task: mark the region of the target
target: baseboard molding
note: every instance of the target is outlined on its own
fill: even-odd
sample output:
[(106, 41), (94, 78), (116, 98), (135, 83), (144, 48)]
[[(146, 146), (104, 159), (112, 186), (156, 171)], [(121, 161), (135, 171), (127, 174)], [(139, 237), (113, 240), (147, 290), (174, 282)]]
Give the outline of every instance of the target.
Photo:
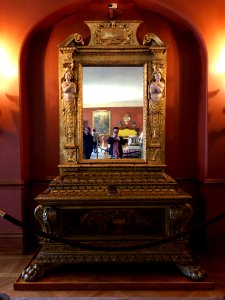
[(0, 184), (0, 188), (24, 188), (26, 184), (26, 182), (21, 180), (7, 181), (2, 181), (1, 179)]
[(203, 183), (203, 184), (208, 185), (206, 184), (210, 185), (214, 184), (216, 185), (220, 184), (218, 185), (225, 185), (225, 179), (221, 178), (222, 179), (217, 179), (211, 178), (213, 179), (205, 179)]
[(10, 180), (6, 181), (4, 180), (0, 180), (0, 188), (23, 188), (32, 183), (33, 184), (38, 184), (36, 185), (43, 184), (49, 184), (56, 176), (55, 177), (51, 176), (47, 176), (43, 178), (38, 178), (32, 179), (34, 178), (25, 181), (21, 180)]
[(12, 254), (24, 254), (24, 240), (23, 233), (0, 233), (0, 245), (1, 245), (0, 249), (0, 253), (1, 255)]

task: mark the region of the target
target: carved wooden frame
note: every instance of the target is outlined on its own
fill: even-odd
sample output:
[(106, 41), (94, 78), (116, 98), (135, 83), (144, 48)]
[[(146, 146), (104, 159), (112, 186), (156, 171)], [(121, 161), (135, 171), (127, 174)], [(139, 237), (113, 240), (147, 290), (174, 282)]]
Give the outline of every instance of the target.
[[(165, 164), (165, 112), (166, 96), (165, 89), (161, 99), (155, 102), (151, 99), (149, 87), (153, 79), (154, 72), (160, 72), (166, 88), (166, 51), (167, 47), (154, 33), (149, 33), (144, 36), (143, 45), (139, 44), (136, 31), (141, 21), (87, 21), (91, 34), (89, 44), (85, 46), (81, 35), (77, 33), (70, 35), (59, 47), (59, 100), (60, 132), (60, 166), (65, 167), (80, 164), (119, 164), (145, 164), (157, 166), (161, 166)], [(83, 66), (142, 66), (144, 71), (143, 78), (144, 82), (143, 133), (143, 159), (109, 160), (84, 160), (82, 157), (83, 151), (82, 147), (83, 131), (82, 96), (82, 89), (83, 83), (82, 70)], [(75, 99), (70, 103), (66, 112), (64, 103), (61, 85), (65, 72), (69, 70), (72, 73), (76, 87)]]

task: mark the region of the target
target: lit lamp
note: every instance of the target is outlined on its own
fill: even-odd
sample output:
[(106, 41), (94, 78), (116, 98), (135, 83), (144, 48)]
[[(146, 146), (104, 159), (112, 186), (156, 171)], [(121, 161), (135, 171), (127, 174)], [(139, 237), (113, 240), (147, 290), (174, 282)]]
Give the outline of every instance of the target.
[(211, 55), (209, 61), (209, 80), (209, 89), (214, 90), (221, 91), (219, 92), (225, 94), (225, 40), (218, 37), (218, 40), (214, 45), (216, 44), (217, 46), (210, 50)]
[(12, 112), (19, 112), (18, 99), (18, 81), (17, 83), (18, 77), (18, 62), (17, 64), (18, 54), (14, 54), (11, 50), (16, 48), (6, 41), (4, 44), (0, 38), (0, 112), (1, 110), (0, 119), (0, 126), (2, 131), (9, 132), (16, 132), (17, 128)]
[(214, 70), (216, 74), (217, 73), (218, 74), (225, 73), (225, 46), (220, 53), (220, 55), (219, 55), (215, 64)]
[(4, 43), (0, 41), (0, 78), (1, 86), (0, 84), (1, 91), (7, 91), (9, 84), (10, 86), (11, 81), (17, 78), (17, 73), (18, 75), (17, 68), (17, 63), (14, 63), (15, 58), (16, 57), (11, 54), (10, 53), (9, 47), (7, 47)]

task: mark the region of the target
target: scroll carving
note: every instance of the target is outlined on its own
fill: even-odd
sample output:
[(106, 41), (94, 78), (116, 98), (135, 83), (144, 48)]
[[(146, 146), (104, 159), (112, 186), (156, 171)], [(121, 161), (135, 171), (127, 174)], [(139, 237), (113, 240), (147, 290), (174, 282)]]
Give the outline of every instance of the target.
[(161, 41), (161, 39), (153, 33), (149, 33), (145, 35), (143, 41), (143, 45), (156, 46), (163, 47), (167, 46)]
[(173, 235), (178, 234), (184, 231), (186, 225), (192, 214), (192, 207), (187, 203), (183, 204), (185, 205), (179, 205), (170, 207), (169, 210), (170, 229), (170, 235)]
[(42, 227), (42, 230), (47, 233), (54, 235), (56, 234), (57, 230), (56, 226), (57, 216), (56, 210), (52, 207), (45, 207), (41, 205), (38, 205), (35, 210), (34, 214), (36, 219), (38, 220)]
[(78, 45), (83, 45), (84, 43), (82, 36), (78, 33), (74, 33), (72, 34), (65, 40), (63, 44), (60, 45), (61, 52), (62, 51), (64, 51), (64, 49), (72, 48), (72, 49)]

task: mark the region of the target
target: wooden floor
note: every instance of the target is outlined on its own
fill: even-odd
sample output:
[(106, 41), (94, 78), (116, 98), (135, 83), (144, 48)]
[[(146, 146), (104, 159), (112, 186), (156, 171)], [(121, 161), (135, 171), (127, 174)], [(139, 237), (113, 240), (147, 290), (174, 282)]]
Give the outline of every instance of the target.
[(32, 255), (0, 255), (0, 292), (5, 293), (11, 297), (57, 297), (64, 296), (70, 297), (74, 296), (87, 297), (125, 297), (142, 297), (155, 296), (170, 297), (174, 296), (181, 297), (213, 297), (225, 295), (225, 255), (205, 255), (199, 256), (199, 260), (208, 274), (215, 284), (215, 289), (199, 290), (158, 290), (121, 290), (117, 289), (108, 291), (109, 290), (99, 290), (67, 291), (20, 291), (14, 290), (14, 284), (25, 267), (32, 257)]

